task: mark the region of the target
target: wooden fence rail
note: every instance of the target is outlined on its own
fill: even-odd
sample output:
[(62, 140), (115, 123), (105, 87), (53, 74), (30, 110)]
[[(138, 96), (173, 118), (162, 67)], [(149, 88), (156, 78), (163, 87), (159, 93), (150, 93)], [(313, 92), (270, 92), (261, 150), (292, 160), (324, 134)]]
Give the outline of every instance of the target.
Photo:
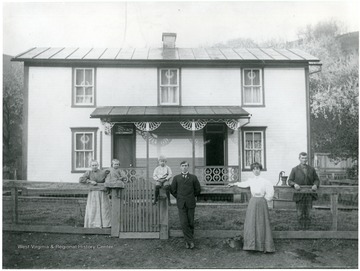
[[(33, 190), (56, 194), (82, 194), (86, 195), (90, 190), (103, 190), (108, 189), (103, 183), (96, 186), (85, 184), (60, 182), (42, 182), (3, 180), (3, 191), (11, 191), (12, 209), (12, 218), (13, 224), (7, 224), (3, 225), (3, 230), (24, 231), (65, 232), (66, 233), (86, 233), (111, 234), (113, 236), (120, 236), (114, 232), (119, 229), (118, 223), (121, 215), (119, 209), (114, 209), (112, 213), (112, 220), (114, 228), (110, 230), (108, 229), (79, 229), (73, 230), (73, 228), (68, 226), (43, 226), (17, 225), (18, 221), (18, 190)], [(330, 194), (330, 207), (332, 218), (331, 231), (307, 231), (306, 237), (302, 231), (284, 231), (274, 232), (274, 238), (339, 238), (358, 239), (358, 231), (338, 231), (338, 198), (339, 194), (347, 194), (358, 195), (358, 186), (340, 186), (330, 185), (328, 186), (321, 186), (317, 191), (318, 195)], [(159, 220), (160, 226), (160, 238), (166, 239), (170, 236), (178, 236), (180, 231), (169, 231), (168, 207), (164, 197), (160, 202)], [(249, 193), (249, 189), (245, 188), (221, 186), (202, 186), (202, 194), (229, 194), (238, 195), (242, 193)], [(275, 186), (275, 194), (288, 194), (303, 192), (312, 192), (310, 187), (302, 187), (299, 192), (290, 187), (284, 186)], [(113, 206), (117, 204), (122, 200), (115, 195), (123, 195), (117, 192), (125, 187), (121, 185), (117, 187), (111, 187), (112, 193)], [(226, 231), (229, 233), (222, 233), (225, 236), (233, 231)], [(218, 231), (214, 231), (218, 237), (219, 235)]]

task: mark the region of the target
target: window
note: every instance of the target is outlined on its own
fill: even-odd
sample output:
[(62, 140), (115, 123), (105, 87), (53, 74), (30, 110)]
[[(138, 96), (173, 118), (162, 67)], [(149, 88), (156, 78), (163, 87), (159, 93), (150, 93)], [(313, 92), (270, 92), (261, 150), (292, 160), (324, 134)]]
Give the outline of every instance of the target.
[(94, 106), (95, 104), (95, 91), (94, 76), (95, 72), (93, 68), (75, 68), (74, 71), (74, 77), (73, 100), (73, 105), (76, 106)]
[(163, 68), (159, 70), (160, 77), (159, 82), (160, 82), (159, 91), (159, 101), (160, 105), (179, 105), (179, 69), (172, 69), (174, 68), (164, 69)]
[(72, 132), (72, 171), (75, 172), (88, 170), (90, 168), (90, 164), (92, 159), (96, 159), (96, 138), (97, 128), (71, 128)]
[(261, 163), (264, 169), (266, 169), (265, 152), (265, 128), (252, 128), (248, 127), (243, 129), (243, 169), (250, 170), (250, 165), (255, 162)]
[(243, 88), (242, 97), (243, 101), (242, 104), (245, 105), (254, 105), (256, 106), (263, 105), (263, 93), (262, 74), (262, 70), (260, 69), (243, 69), (243, 77), (242, 75), (243, 81)]

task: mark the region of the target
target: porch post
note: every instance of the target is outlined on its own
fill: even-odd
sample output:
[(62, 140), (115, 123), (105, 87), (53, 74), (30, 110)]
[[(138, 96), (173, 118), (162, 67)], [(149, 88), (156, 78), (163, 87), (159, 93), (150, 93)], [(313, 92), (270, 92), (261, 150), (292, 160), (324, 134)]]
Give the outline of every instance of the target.
[(330, 195), (330, 202), (331, 206), (330, 206), (332, 217), (332, 223), (331, 230), (333, 231), (337, 231), (338, 227), (338, 196), (340, 195), (334, 193)]
[[(118, 188), (115, 188), (111, 189), (111, 200), (112, 204), (111, 213), (111, 236), (114, 237), (119, 237), (120, 231), (120, 221), (121, 215), (122, 215), (120, 210), (121, 208), (121, 202), (123, 199), (119, 196), (120, 192), (120, 189)], [(122, 192), (121, 195), (122, 197)]]
[(160, 190), (159, 201), (159, 213), (160, 239), (169, 239), (169, 212), (168, 201), (166, 193), (164, 188), (161, 188)]
[(146, 169), (147, 167), (146, 173), (147, 181), (150, 181), (149, 176), (149, 131), (150, 130), (146, 129)]
[(102, 165), (103, 161), (103, 133), (104, 132), (100, 131), (100, 149), (99, 153), (100, 151), (99, 160), (100, 168), (102, 168), (103, 164)]
[[(238, 132), (238, 180), (236, 181), (240, 182), (241, 180), (241, 130), (240, 125), (237, 130)], [(241, 202), (242, 194), (240, 193), (233, 195), (233, 202), (237, 202), (237, 203)]]
[(15, 224), (19, 223), (18, 222), (18, 189), (15, 185), (15, 183), (14, 182), (14, 187), (11, 188), (12, 207), (12, 222)]

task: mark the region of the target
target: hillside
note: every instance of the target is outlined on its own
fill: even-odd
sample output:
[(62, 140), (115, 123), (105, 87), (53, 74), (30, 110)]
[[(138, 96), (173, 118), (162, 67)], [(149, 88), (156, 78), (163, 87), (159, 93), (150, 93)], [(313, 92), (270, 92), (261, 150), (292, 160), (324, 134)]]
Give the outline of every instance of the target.
[(351, 32), (339, 36), (336, 38), (340, 41), (343, 51), (347, 53), (354, 52), (359, 52), (359, 32)]

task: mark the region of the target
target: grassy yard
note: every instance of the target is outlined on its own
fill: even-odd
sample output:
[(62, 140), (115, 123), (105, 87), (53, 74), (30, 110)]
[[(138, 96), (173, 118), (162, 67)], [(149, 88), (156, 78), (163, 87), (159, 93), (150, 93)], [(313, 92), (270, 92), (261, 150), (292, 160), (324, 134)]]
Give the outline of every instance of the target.
[[(358, 240), (330, 239), (274, 239), (276, 252), (269, 254), (244, 251), (240, 249), (230, 247), (226, 238), (197, 238), (195, 233), (195, 249), (191, 250), (185, 248), (183, 238), (176, 238), (172, 236), (168, 240), (152, 239), (121, 239), (105, 235), (68, 234), (3, 231), (3, 269), (110, 269), (155, 269), (211, 269), (215, 268), (258, 269), (305, 269), (358, 269)], [(19, 217), (19, 223), (23, 225), (43, 225), (83, 227), (83, 222), (86, 203), (86, 198), (39, 198), (28, 198), (20, 197), (18, 203)], [(198, 204), (195, 215), (196, 230), (235, 230), (242, 231), (247, 206), (243, 204), (216, 204)], [(296, 213), (294, 209), (271, 209), (270, 214), (273, 231), (288, 231), (297, 230)], [(358, 231), (358, 210), (348, 210), (338, 209), (338, 231)], [(331, 224), (331, 212), (327, 209), (313, 209), (313, 223), (310, 230), (330, 230)], [(169, 224), (171, 230), (180, 230), (177, 207), (173, 204), (169, 209)], [(3, 223), (11, 223), (12, 211), (10, 197), (3, 197)]]
[[(78, 227), (82, 227), (86, 203), (86, 198), (39, 198), (35, 199), (25, 198), (20, 198), (18, 203), (19, 213), (19, 223), (31, 225), (62, 225)], [(228, 205), (197, 205), (195, 217), (196, 229), (203, 230), (242, 230), (245, 217), (246, 205)], [(270, 212), (271, 223), (274, 231), (287, 231), (298, 230), (296, 218), (296, 213), (294, 209), (283, 210), (279, 209), (272, 209)], [(358, 210), (338, 210), (338, 231), (358, 231)], [(317, 209), (313, 209), (313, 221), (310, 230), (330, 230), (332, 217), (330, 210)], [(170, 229), (174, 230), (180, 229), (177, 207), (173, 204), (169, 209), (169, 221)], [(11, 202), (9, 197), (3, 197), (3, 223), (11, 223)]]

